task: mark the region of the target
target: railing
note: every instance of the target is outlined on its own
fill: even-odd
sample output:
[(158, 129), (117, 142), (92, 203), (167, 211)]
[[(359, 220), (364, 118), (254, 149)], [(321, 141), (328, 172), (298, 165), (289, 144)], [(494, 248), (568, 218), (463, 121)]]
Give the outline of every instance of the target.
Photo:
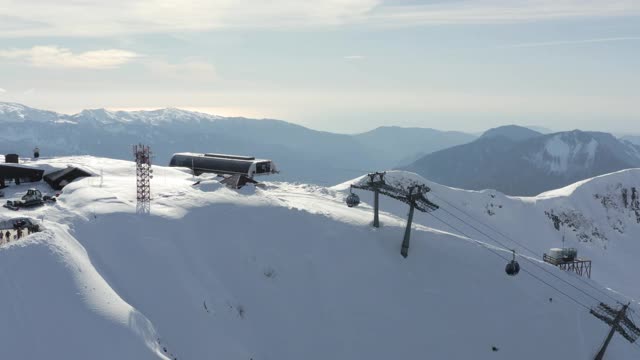
[(543, 253), (543, 261), (544, 261), (551, 264), (556, 265), (566, 262), (564, 260), (556, 258), (550, 256), (545, 253), (544, 255)]

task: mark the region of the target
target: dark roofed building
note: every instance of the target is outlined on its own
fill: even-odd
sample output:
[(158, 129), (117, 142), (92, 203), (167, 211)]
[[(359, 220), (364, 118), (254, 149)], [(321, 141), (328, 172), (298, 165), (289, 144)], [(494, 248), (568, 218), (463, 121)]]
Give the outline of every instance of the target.
[(15, 164), (9, 164), (5, 163), (0, 165), (0, 188), (6, 187), (6, 181), (10, 181), (14, 180), (15, 184), (19, 184), (22, 182), (38, 182), (42, 180), (43, 176), (44, 170), (34, 168), (23, 165)]
[(91, 174), (79, 168), (75, 167), (67, 167), (67, 168), (49, 173), (44, 176), (44, 180), (55, 190), (61, 190), (65, 186), (73, 181), (78, 178), (93, 176)]
[(6, 154), (5, 157), (5, 163), (19, 163), (19, 155), (17, 154)]

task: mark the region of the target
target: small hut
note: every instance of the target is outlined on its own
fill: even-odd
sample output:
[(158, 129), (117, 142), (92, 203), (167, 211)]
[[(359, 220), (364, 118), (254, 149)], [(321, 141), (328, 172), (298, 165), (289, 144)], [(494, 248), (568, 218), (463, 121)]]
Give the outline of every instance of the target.
[(61, 190), (65, 186), (75, 180), (79, 178), (93, 176), (89, 173), (79, 168), (70, 166), (64, 169), (55, 171), (47, 174), (44, 176), (44, 180), (55, 190)]
[(15, 164), (19, 163), (19, 155), (17, 154), (6, 154), (5, 157), (5, 163), (15, 163)]

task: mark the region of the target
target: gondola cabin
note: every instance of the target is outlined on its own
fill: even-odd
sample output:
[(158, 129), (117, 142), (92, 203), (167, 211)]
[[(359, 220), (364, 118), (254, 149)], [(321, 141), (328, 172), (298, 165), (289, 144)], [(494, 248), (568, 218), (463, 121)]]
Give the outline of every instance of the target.
[(238, 175), (251, 178), (257, 175), (266, 175), (273, 174), (278, 172), (273, 161), (264, 159), (256, 159), (255, 157), (207, 153), (203, 154), (191, 153), (175, 153), (171, 159), (169, 166), (189, 168), (197, 175), (204, 173), (212, 173), (220, 175)]

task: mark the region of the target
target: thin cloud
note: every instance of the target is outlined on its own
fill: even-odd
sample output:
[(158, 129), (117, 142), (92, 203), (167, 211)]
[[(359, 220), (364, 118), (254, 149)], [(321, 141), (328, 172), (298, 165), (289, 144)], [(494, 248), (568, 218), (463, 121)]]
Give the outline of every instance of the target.
[(389, 6), (382, 7), (382, 11), (371, 16), (384, 23), (403, 26), (422, 24), (433, 25), (503, 24), (569, 19), (617, 17), (624, 16), (640, 16), (640, 3), (632, 0), (497, 0), (467, 0), (452, 2), (438, 2), (426, 5), (402, 6), (390, 5), (394, 3), (389, 0)]
[(62, 48), (55, 46), (33, 46), (35, 47), (24, 49), (18, 49), (0, 50), (0, 58), (17, 61), (25, 62), (31, 66), (43, 68), (68, 68), (91, 69), (109, 69), (116, 68), (137, 58), (139, 55), (133, 52), (119, 49), (113, 49), (97, 50), (77, 53), (73, 53), (70, 49)]
[(0, 94), (6, 93), (8, 91), (2, 88), (0, 88)]
[[(187, 6), (177, 1), (155, 0), (113, 0), (109, 1), (91, 0), (59, 2), (36, 0), (15, 1), (4, 9), (6, 16), (19, 17), (25, 22), (44, 23), (46, 26), (23, 26), (11, 28), (0, 32), (0, 37), (35, 36), (103, 36), (139, 33), (150, 33), (183, 31), (194, 32), (225, 28), (301, 27), (314, 26), (339, 25), (353, 23), (381, 4), (381, 0), (320, 0), (308, 1), (274, 0), (267, 1), (257, 0), (192, 0)], [(64, 16), (51, 16), (52, 12), (66, 15)]]
[(601, 43), (608, 42), (631, 41), (636, 41), (640, 40), (640, 37), (613, 37), (609, 38), (599, 38), (579, 40), (565, 40), (559, 41), (539, 42), (525, 43), (513, 44), (504, 46), (504, 47), (513, 48), (540, 47), (569, 45), (580, 44)]
[(146, 65), (158, 78), (169, 78), (187, 81), (205, 82), (215, 80), (217, 77), (216, 69), (212, 64), (198, 59), (187, 59), (186, 61), (179, 63), (169, 63), (165, 61), (161, 61), (157, 60), (148, 62)]
[(343, 57), (345, 58), (343, 59), (350, 60), (361, 60), (365, 58), (365, 56), (359, 55), (348, 55)]
[[(440, 1), (421, 3), (417, 1), (401, 2), (393, 0), (320, 0), (308, 1), (272, 0), (267, 2), (260, 0), (193, 0), (186, 6), (181, 6), (178, 1), (155, 0), (116, 0), (106, 1), (92, 0), (57, 2), (37, 0), (22, 0), (5, 7), (3, 17), (12, 19), (12, 25), (1, 26), (0, 37), (41, 36), (103, 36), (142, 33), (175, 32), (195, 32), (229, 28), (267, 28), (357, 25), (379, 26), (450, 25), (516, 23), (568, 19), (640, 16), (640, 1), (631, 0), (478, 0)], [(66, 16), (51, 16), (52, 12)]]

